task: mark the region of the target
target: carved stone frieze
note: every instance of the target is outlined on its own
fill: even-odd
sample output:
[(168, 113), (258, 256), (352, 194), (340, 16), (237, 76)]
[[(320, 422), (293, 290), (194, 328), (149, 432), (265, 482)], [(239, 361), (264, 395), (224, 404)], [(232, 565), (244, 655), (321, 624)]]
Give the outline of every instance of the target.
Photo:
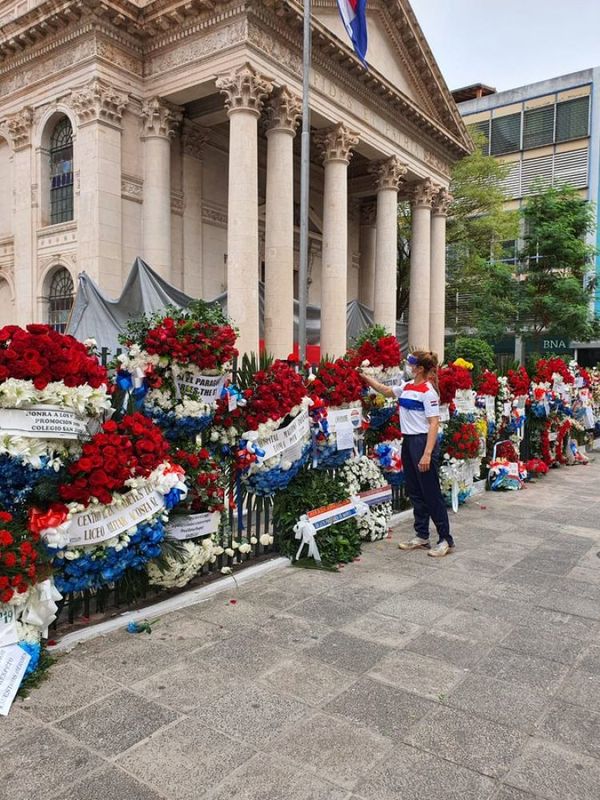
[(112, 125), (116, 127), (120, 127), (121, 118), (128, 101), (128, 94), (122, 92), (97, 78), (94, 78), (84, 86), (73, 91), (70, 98), (70, 104), (76, 112), (80, 126), (95, 121), (101, 121)]
[(182, 192), (173, 190), (171, 193), (171, 209), (172, 213), (182, 216), (184, 212), (184, 197)]
[(376, 176), (376, 184), (378, 190), (388, 189), (398, 191), (402, 180), (408, 170), (408, 165), (404, 164), (397, 155), (378, 162), (372, 163), (369, 167), (369, 172)]
[(182, 111), (176, 106), (157, 96), (143, 102), (142, 109), (142, 121), (143, 125), (142, 138), (155, 137), (161, 137), (170, 139), (174, 137), (177, 131), (183, 117)]
[(283, 130), (295, 133), (301, 114), (302, 108), (300, 99), (285, 86), (278, 89), (274, 92), (267, 109), (267, 130)]
[(210, 130), (197, 124), (188, 119), (183, 120), (182, 139), (183, 153), (196, 159), (202, 160), (204, 152), (204, 148), (210, 136)]
[(348, 163), (352, 157), (352, 149), (359, 141), (359, 134), (351, 130), (344, 125), (340, 123), (331, 128), (318, 132), (315, 136), (315, 141), (318, 148), (321, 152), (324, 162), (336, 160)]
[(229, 114), (242, 110), (252, 111), (258, 117), (262, 111), (265, 98), (273, 91), (273, 84), (272, 80), (258, 73), (250, 64), (247, 63), (227, 74), (219, 76), (216, 82), (216, 86), (225, 97), (225, 105)]
[[(202, 30), (202, 36), (194, 36), (185, 41), (178, 41), (176, 45), (169, 48), (161, 47), (160, 51), (155, 54), (151, 52), (146, 60), (144, 74), (148, 76), (163, 74), (167, 72), (205, 58), (210, 55), (242, 42), (246, 39), (246, 20), (238, 19), (228, 25), (211, 30)], [(192, 36), (194, 32), (190, 30), (188, 35)]]
[(19, 112), (8, 117), (0, 126), (0, 130), (10, 143), (14, 150), (19, 150), (29, 146), (33, 119), (33, 112), (31, 108), (27, 106)]
[(143, 201), (143, 179), (140, 177), (126, 174), (122, 174), (121, 179), (121, 194), (122, 198), (141, 204)]
[(204, 203), (202, 207), (202, 221), (213, 226), (223, 228), (227, 228), (227, 208), (215, 206)]

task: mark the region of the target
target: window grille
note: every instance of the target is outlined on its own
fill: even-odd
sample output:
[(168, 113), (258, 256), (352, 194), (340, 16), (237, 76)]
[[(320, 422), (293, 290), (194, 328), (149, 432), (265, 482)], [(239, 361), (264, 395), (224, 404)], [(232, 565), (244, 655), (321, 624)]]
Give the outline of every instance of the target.
[(73, 219), (73, 134), (71, 123), (68, 118), (64, 117), (57, 123), (52, 134), (50, 142), (50, 225), (59, 224)]
[(53, 275), (51, 280), (48, 301), (48, 324), (61, 334), (65, 332), (68, 320), (73, 303), (74, 295), (74, 285), (70, 272), (64, 268), (59, 268)]
[(531, 149), (553, 143), (554, 135), (554, 117), (555, 105), (546, 106), (544, 107), (524, 111), (523, 145), (523, 149)]
[(518, 151), (521, 147), (521, 112), (509, 115), (492, 119), (491, 128), (491, 146), (490, 151), (492, 155), (498, 155), (506, 153)]
[(585, 188), (588, 184), (588, 147), (580, 149), (556, 154), (554, 162), (554, 185), (557, 186), (568, 184), (576, 188)]
[(556, 141), (559, 142), (580, 138), (588, 136), (589, 118), (589, 97), (585, 96), (562, 102), (557, 104), (556, 111)]
[(474, 138), (481, 139), (481, 150), (485, 155), (489, 155), (490, 137), (490, 119), (467, 125)]

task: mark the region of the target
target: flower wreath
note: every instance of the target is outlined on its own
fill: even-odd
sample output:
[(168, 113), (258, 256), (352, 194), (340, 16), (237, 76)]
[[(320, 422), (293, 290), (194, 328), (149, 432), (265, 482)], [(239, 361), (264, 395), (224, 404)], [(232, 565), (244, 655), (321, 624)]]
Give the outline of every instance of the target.
[[(399, 343), (395, 336), (389, 334), (380, 326), (375, 326), (363, 333), (355, 342), (348, 355), (349, 359), (353, 367), (360, 367), (364, 373), (386, 385), (398, 385), (402, 379), (402, 372), (400, 366), (402, 355)], [(377, 429), (387, 425), (397, 411), (397, 402), (395, 398), (388, 398), (366, 391), (363, 400), (364, 411), (368, 419), (370, 429)]]
[[(365, 455), (346, 462), (341, 471), (341, 479), (347, 487), (348, 496), (353, 497), (366, 490), (371, 489), (381, 488), (387, 485), (387, 481), (381, 470), (373, 460)], [(385, 538), (387, 536), (392, 513), (392, 503), (383, 503), (376, 506), (370, 506), (368, 514), (357, 517), (357, 524), (360, 535), (363, 540), (374, 541)]]

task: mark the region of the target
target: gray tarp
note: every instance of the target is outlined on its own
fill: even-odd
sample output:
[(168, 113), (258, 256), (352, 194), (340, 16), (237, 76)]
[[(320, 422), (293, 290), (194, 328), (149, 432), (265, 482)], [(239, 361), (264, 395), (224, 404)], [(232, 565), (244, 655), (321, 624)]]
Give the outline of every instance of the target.
[[(117, 300), (110, 300), (84, 271), (79, 277), (77, 292), (67, 331), (79, 340), (94, 338), (100, 348), (105, 348), (113, 354), (118, 347), (118, 336), (123, 331), (128, 320), (143, 313), (159, 311), (169, 305), (185, 307), (194, 299), (169, 284), (146, 264), (140, 257), (134, 263), (121, 295)], [(355, 300), (347, 304), (347, 331), (349, 341), (373, 323), (373, 312)], [(310, 305), (307, 310), (307, 339), (309, 344), (318, 344), (320, 331), (320, 308)], [(405, 325), (398, 323), (396, 333), (404, 352), (407, 346), (407, 330)], [(264, 316), (264, 289), (261, 283), (259, 299), (262, 338), (262, 320)], [(227, 311), (227, 293), (214, 298), (213, 303), (218, 303)], [(294, 301), (294, 309), (296, 342), (298, 330), (298, 302)]]

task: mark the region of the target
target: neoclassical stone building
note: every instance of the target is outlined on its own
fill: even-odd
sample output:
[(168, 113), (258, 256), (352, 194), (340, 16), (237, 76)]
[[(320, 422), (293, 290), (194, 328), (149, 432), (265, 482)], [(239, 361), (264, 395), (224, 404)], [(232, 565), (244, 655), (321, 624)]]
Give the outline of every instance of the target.
[[(239, 327), (242, 350), (258, 348), (259, 280), (265, 283), (264, 331), (267, 349), (282, 357), (292, 349), (293, 298), (297, 290), (299, 210), (299, 117), (302, 80), (302, 2), (289, 0), (0, 0), (0, 321), (25, 323), (34, 319), (64, 325), (78, 272), (86, 271), (110, 297), (118, 296), (133, 259), (140, 254), (157, 272), (190, 295), (210, 299), (227, 290), (229, 312)], [(310, 302), (322, 306), (322, 351), (338, 355), (345, 350), (346, 303), (355, 297), (374, 310), (376, 320), (392, 328), (396, 314), (396, 218), (398, 197), (413, 201), (413, 223), (409, 336), (412, 345), (443, 349), (445, 219), (450, 164), (470, 150), (470, 139), (407, 0), (369, 0), (370, 68), (367, 72), (354, 55), (338, 16), (335, 0), (315, 0), (313, 69), (311, 74), (312, 152)]]

